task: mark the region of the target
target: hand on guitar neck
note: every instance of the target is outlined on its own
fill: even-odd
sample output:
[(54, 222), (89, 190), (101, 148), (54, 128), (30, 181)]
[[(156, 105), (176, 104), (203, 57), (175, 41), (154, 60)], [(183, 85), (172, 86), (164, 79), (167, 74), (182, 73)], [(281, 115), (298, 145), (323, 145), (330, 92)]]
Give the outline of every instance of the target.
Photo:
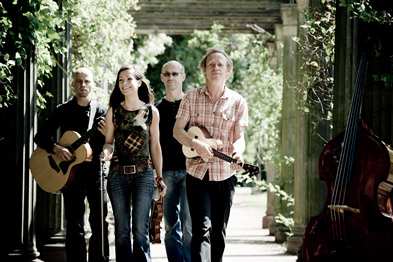
[(239, 156), (231, 157), (217, 150), (220, 141), (213, 138), (209, 135), (206, 129), (194, 126), (189, 128), (187, 132), (193, 138), (192, 147), (188, 147), (183, 145), (183, 152), (185, 156), (189, 158), (200, 157), (206, 162), (214, 156), (221, 159), (231, 163), (231, 169), (238, 170), (242, 169), (249, 173), (253, 175), (258, 175), (260, 171), (258, 167), (247, 164), (243, 164)]

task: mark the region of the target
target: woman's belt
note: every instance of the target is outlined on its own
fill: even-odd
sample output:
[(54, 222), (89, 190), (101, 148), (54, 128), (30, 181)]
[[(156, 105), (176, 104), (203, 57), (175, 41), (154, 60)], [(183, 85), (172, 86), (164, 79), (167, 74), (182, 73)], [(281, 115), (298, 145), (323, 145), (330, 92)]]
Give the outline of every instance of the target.
[(132, 165), (111, 165), (111, 167), (110, 169), (114, 171), (118, 171), (119, 173), (128, 174), (136, 174), (134, 173), (145, 171), (152, 167), (151, 164), (147, 163), (146, 164)]

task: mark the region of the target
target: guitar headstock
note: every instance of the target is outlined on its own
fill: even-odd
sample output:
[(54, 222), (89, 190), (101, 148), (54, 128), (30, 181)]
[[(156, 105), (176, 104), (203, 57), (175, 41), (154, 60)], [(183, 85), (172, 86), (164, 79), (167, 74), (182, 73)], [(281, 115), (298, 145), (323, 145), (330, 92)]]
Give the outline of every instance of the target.
[(247, 164), (243, 164), (243, 169), (251, 175), (253, 175), (257, 176), (260, 172), (260, 168), (257, 166), (255, 166)]

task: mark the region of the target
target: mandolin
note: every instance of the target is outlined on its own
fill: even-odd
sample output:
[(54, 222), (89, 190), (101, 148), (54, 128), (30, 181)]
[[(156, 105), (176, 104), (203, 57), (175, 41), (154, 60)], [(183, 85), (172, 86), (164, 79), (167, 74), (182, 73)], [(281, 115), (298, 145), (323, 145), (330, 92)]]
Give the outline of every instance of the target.
[[(218, 146), (217, 140), (211, 137), (206, 129), (202, 127), (192, 126), (194, 127), (190, 127), (187, 133), (192, 137), (208, 144), (212, 147), (214, 156), (230, 163), (236, 163), (238, 159), (235, 159), (217, 150)], [(242, 168), (247, 172), (252, 175), (259, 175), (260, 171), (259, 167), (248, 164), (241, 163)], [(197, 153), (193, 148), (189, 147), (183, 145), (182, 149), (184, 154), (187, 158), (191, 158), (200, 157)], [(208, 159), (202, 159), (206, 162), (208, 162)]]

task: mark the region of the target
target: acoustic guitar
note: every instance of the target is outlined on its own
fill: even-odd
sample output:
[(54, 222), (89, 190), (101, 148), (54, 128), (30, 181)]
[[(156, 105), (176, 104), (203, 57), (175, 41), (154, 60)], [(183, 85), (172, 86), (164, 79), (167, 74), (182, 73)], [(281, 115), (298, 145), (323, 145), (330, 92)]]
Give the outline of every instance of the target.
[(58, 144), (68, 149), (73, 154), (73, 158), (69, 161), (63, 161), (55, 154), (48, 153), (46, 150), (39, 147), (32, 153), (29, 163), (32, 175), (42, 190), (51, 193), (59, 193), (62, 189), (66, 189), (71, 183), (74, 176), (73, 167), (76, 165), (88, 160), (92, 155), (92, 150), (90, 146), (87, 142), (97, 129), (98, 124), (95, 125), (81, 137), (76, 131), (66, 131), (58, 142)]
[[(190, 127), (187, 133), (192, 137), (208, 144), (212, 147), (214, 156), (230, 163), (236, 163), (238, 159), (235, 159), (217, 150), (218, 146), (218, 141), (210, 136), (210, 135), (206, 129), (202, 127), (192, 126), (194, 127)], [(242, 168), (247, 172), (252, 175), (259, 175), (260, 171), (259, 167), (248, 164), (241, 163)], [(188, 158), (200, 157), (197, 152), (193, 148), (182, 145), (183, 154)], [(206, 162), (208, 162), (208, 159), (202, 159)]]

